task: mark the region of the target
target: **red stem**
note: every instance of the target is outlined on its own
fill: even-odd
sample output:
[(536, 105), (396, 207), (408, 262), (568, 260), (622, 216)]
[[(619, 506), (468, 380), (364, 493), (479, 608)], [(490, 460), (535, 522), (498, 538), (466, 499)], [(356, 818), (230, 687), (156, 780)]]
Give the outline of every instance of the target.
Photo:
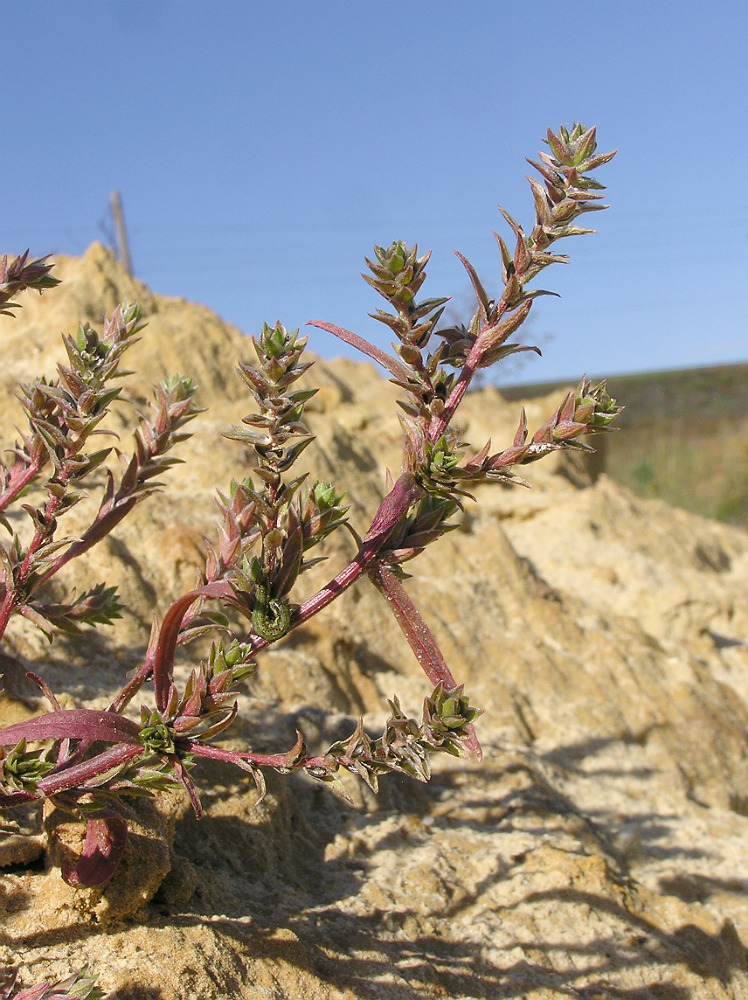
[(491, 321), (484, 324), (481, 329), (469, 352), (458, 380), (448, 398), (441, 414), (433, 421), (429, 431), (429, 440), (435, 444), (444, 433), (478, 369), (484, 350), (484, 336), (487, 331), (495, 329), (500, 318), (506, 310), (506, 306), (501, 302), (498, 311)]
[(16, 599), (16, 594), (11, 582), (10, 586), (6, 585), (2, 603), (0, 606), (0, 637), (3, 635), (6, 629), (14, 607)]
[[(361, 577), (368, 572), (384, 547), (393, 529), (412, 505), (424, 494), (411, 473), (403, 473), (381, 503), (356, 557), (327, 584), (323, 588), (301, 605), (293, 617), (292, 628), (299, 626), (318, 613)], [(269, 641), (252, 635), (252, 654), (256, 653), (269, 645)]]
[(119, 743), (109, 748), (100, 754), (77, 765), (50, 774), (36, 782), (36, 788), (45, 795), (50, 796), (71, 788), (80, 788), (88, 781), (94, 779), (113, 768), (124, 764), (144, 754), (146, 749), (140, 744), (131, 744)]
[(2, 512), (10, 503), (14, 501), (25, 488), (38, 474), (44, 464), (43, 455), (33, 457), (30, 463), (22, 473), (21, 472), (15, 480), (11, 471), (11, 478), (7, 488), (0, 497), (0, 512)]
[[(285, 753), (266, 754), (243, 751), (232, 751), (211, 745), (194, 742), (190, 746), (190, 753), (199, 756), (220, 760), (240, 766), (242, 762), (246, 761), (261, 767), (268, 767), (289, 769)], [(325, 766), (325, 758), (304, 756), (291, 765), (291, 769), (314, 766)]]
[[(3, 636), (16, 605), (30, 574), (33, 555), (49, 535), (37, 529), (29, 545), (23, 562), (18, 569), (16, 581), (6, 581), (6, 588), (0, 612), (0, 637)], [(60, 503), (60, 499), (52, 495), (46, 503), (43, 515), (46, 521), (54, 518), (54, 514)], [(69, 477), (69, 471), (63, 468), (60, 473), (59, 480), (64, 487)]]
[(38, 582), (44, 583), (57, 573), (65, 564), (82, 554), (109, 534), (118, 523), (132, 510), (139, 498), (133, 496), (128, 503), (107, 512), (104, 516), (97, 515), (97, 518), (78, 541), (72, 543), (69, 548), (56, 559)]
[(152, 672), (155, 655), (155, 650), (149, 654), (147, 654), (144, 662), (135, 674), (120, 691), (107, 709), (108, 711), (120, 714), (149, 678)]

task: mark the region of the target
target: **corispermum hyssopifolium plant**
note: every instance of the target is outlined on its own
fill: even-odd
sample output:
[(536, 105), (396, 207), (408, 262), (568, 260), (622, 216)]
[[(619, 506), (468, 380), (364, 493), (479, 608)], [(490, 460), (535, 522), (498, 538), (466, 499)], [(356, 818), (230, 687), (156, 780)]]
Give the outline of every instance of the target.
[[(523, 482), (515, 469), (562, 449), (590, 450), (583, 438), (609, 430), (619, 410), (604, 387), (583, 379), (542, 426), (531, 434), (523, 411), (514, 440), (501, 450), (469, 447), (455, 428), (456, 412), (477, 373), (528, 347), (512, 340), (542, 292), (532, 282), (551, 264), (567, 260), (554, 246), (565, 237), (594, 232), (578, 223), (582, 216), (603, 208), (601, 186), (591, 174), (615, 155), (596, 153), (596, 130), (577, 125), (547, 134), (548, 151), (531, 163), (540, 176), (530, 178), (536, 218), (529, 233), (502, 209), (512, 238), (497, 236), (501, 281), (498, 293), (487, 291), (468, 260), (459, 255), (475, 291), (476, 309), (467, 325), (439, 326), (446, 298), (420, 298), (430, 255), (399, 241), (375, 249), (364, 278), (386, 302), (374, 315), (394, 336), (392, 355), (331, 322), (311, 323), (353, 345), (380, 364), (401, 391), (402, 467), (397, 479), (388, 478), (385, 495), (367, 528), (352, 526), (343, 489), (296, 473), (295, 462), (314, 439), (305, 422), (305, 406), (317, 390), (298, 386), (310, 363), (304, 358), (308, 339), (276, 322), (253, 339), (255, 360), (237, 365), (253, 410), (225, 435), (254, 451), (252, 469), (218, 494), (220, 517), (198, 586), (175, 600), (155, 626), (139, 667), (103, 711), (61, 707), (42, 676), (32, 675), (51, 705), (47, 713), (0, 730), (0, 808), (46, 799), (80, 819), (86, 830), (81, 856), (64, 862), (63, 877), (73, 886), (96, 886), (113, 877), (129, 837), (125, 800), (183, 786), (200, 817), (200, 760), (210, 758), (234, 763), (264, 792), (263, 771), (303, 772), (345, 794), (340, 772), (355, 773), (374, 790), (390, 771), (428, 781), (434, 753), (482, 756), (475, 724), (480, 713), (448, 666), (425, 619), (408, 594), (403, 567), (454, 525), (452, 520), (479, 484)], [(0, 547), (0, 637), (14, 616), (21, 616), (50, 636), (111, 623), (122, 610), (116, 591), (101, 581), (66, 601), (44, 603), (44, 585), (71, 560), (82, 556), (158, 489), (199, 411), (193, 381), (177, 375), (156, 387), (150, 414), (140, 415), (129, 454), (98, 446), (97, 429), (121, 393), (124, 356), (146, 326), (138, 306), (123, 302), (98, 332), (88, 324), (63, 339), (67, 357), (54, 378), (20, 385), (19, 398), (27, 427), (0, 468), (0, 517), (8, 535)], [(271, 753), (227, 749), (217, 741), (237, 717), (237, 688), (253, 672), (263, 651), (297, 629), (364, 577), (381, 592), (431, 685), (419, 718), (410, 716), (395, 696), (380, 736), (371, 736), (360, 721), (349, 735), (316, 755), (308, 752), (301, 732), (292, 747)], [(25, 254), (0, 264), (0, 312), (12, 314), (22, 289), (51, 290), (56, 283), (47, 258), (32, 260)], [(344, 529), (355, 542), (355, 556), (314, 595), (298, 603), (294, 598), (297, 579), (324, 556), (326, 539)], [(98, 510), (85, 531), (67, 537), (62, 530), (65, 515), (106, 468)], [(86, 972), (57, 987), (43, 984), (13, 993), (15, 978), (0, 989), (0, 997), (99, 996)], [(206, 631), (215, 633), (209, 654), (197, 663), (181, 690), (173, 681), (177, 648)], [(23, 542), (7, 512), (21, 505), (32, 523)]]

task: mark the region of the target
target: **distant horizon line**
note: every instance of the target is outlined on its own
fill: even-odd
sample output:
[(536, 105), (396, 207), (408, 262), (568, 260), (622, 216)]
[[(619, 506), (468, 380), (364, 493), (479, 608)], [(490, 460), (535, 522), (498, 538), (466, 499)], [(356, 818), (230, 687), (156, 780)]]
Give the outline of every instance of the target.
[[(640, 369), (622, 372), (609, 373), (602, 375), (585, 375), (593, 381), (604, 379), (611, 381), (615, 379), (636, 378), (649, 375), (655, 376), (700, 371), (712, 371), (743, 367), (748, 368), (748, 357), (747, 359), (726, 362), (686, 365), (673, 368), (662, 368)], [(501, 390), (528, 389), (532, 388), (557, 387), (561, 385), (579, 383), (579, 376), (571, 376), (567, 378), (561, 377), (541, 380), (512, 382), (511, 384), (495, 384), (495, 388)]]

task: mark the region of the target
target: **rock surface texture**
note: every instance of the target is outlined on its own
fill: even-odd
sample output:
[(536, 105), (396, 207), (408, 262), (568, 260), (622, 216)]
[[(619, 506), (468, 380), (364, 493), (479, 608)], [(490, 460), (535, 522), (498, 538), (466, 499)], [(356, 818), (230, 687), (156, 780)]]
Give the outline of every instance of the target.
[[(88, 962), (111, 997), (121, 1000), (303, 1000), (581, 997), (590, 1000), (687, 1000), (748, 997), (748, 535), (629, 494), (589, 467), (553, 457), (531, 468), (533, 489), (484, 488), (452, 531), (410, 566), (409, 591), (432, 626), (452, 671), (485, 713), (477, 724), (485, 753), (483, 763), (436, 759), (432, 784), (385, 778), (378, 798), (351, 780), (352, 807), (300, 776), (269, 778), (269, 794), (260, 807), (245, 775), (212, 763), (195, 771), (206, 810), (200, 824), (176, 794), (138, 813), (124, 864), (104, 890), (72, 890), (51, 865), (35, 814), (18, 811), (0, 814), (0, 964), (20, 964), (22, 982), (61, 978)], [(76, 641), (54, 640), (14, 626), (4, 645), (3, 725), (40, 711), (23, 671), (37, 670), (67, 705), (103, 706), (145, 649), (152, 611), (192, 586), (214, 521), (214, 491), (247, 474), (247, 453), (219, 435), (253, 408), (233, 365), (253, 355), (250, 342), (202, 307), (157, 296), (125, 275), (106, 250), (95, 244), (82, 259), (60, 259), (55, 272), (64, 284), (41, 297), (27, 294), (17, 319), (0, 318), (3, 346), (0, 428), (9, 446), (22, 415), (13, 398), (18, 381), (52, 373), (63, 352), (58, 335), (85, 319), (96, 325), (122, 299), (140, 301), (150, 323), (126, 364), (137, 371), (126, 389), (139, 404), (163, 372), (195, 375), (204, 407), (161, 496), (139, 506), (111, 537), (67, 568), (66, 587), (116, 582), (128, 612), (117, 625)], [(315, 748), (351, 731), (358, 714), (374, 734), (381, 730), (392, 693), (416, 716), (429, 686), (378, 593), (364, 582), (265, 654), (241, 698), (242, 721), (229, 731), (231, 745), (285, 751), (297, 726)], [(396, 390), (368, 365), (317, 361), (307, 378), (322, 388), (307, 410), (317, 441), (303, 455), (306, 469), (348, 491), (352, 524), (364, 531), (385, 489), (385, 468), (400, 469)], [(490, 388), (469, 397), (461, 413), (466, 441), (510, 443), (519, 413)], [(341, 532), (333, 538), (328, 561), (302, 578), (312, 592), (352, 556), (351, 541)], [(528, 412), (529, 425), (542, 423), (558, 400)], [(49, 814), (46, 823), (59, 829), (65, 818)], [(118, 409), (123, 430), (132, 411)]]

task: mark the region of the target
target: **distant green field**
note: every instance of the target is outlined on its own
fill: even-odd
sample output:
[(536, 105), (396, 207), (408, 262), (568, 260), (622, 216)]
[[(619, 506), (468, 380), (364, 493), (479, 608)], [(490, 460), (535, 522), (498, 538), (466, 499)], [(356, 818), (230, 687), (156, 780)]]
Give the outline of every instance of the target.
[[(625, 409), (620, 418), (620, 431), (607, 436), (604, 446), (604, 468), (608, 475), (629, 487), (642, 497), (656, 497), (698, 514), (748, 528), (748, 363), (716, 367), (687, 369), (612, 377), (608, 379), (608, 390)], [(567, 384), (546, 383), (499, 389), (507, 399), (531, 398), (544, 395)]]

